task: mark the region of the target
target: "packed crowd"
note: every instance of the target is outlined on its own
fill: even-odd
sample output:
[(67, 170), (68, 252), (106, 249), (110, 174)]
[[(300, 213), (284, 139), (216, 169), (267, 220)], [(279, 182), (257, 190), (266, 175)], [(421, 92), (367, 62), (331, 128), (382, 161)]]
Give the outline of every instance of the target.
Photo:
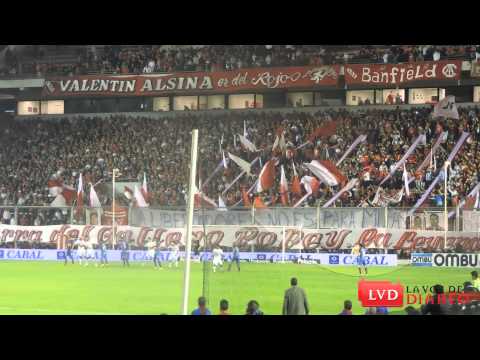
[[(67, 64), (49, 63), (42, 60), (40, 56), (38, 60), (23, 62), (22, 72), (40, 75), (52, 74), (69, 76), (92, 73), (136, 74), (181, 71), (226, 71), (244, 68), (344, 64), (351, 63), (395, 63), (444, 60), (450, 58), (479, 61), (480, 57), (480, 45), (391, 45), (354, 47), (315, 45), (239, 45), (235, 46), (219, 45), (191, 46), (139, 45), (105, 45), (102, 53), (94, 46), (86, 46), (76, 62)], [(18, 62), (16, 57), (10, 56), (3, 73), (16, 75)], [(40, 55), (42, 50), (36, 50)]]
[[(349, 111), (345, 110), (328, 110), (314, 113), (296, 112), (284, 114), (273, 112), (230, 113), (226, 115), (214, 114), (183, 114), (159, 119), (114, 115), (107, 119), (82, 117), (56, 120), (19, 120), (7, 127), (0, 136), (2, 147), (0, 151), (0, 206), (15, 205), (19, 206), (48, 205), (52, 202), (46, 182), (53, 178), (61, 179), (64, 184), (76, 188), (80, 172), (84, 178), (85, 204), (88, 198), (89, 183), (110, 182), (112, 167), (118, 167), (124, 180), (142, 181), (144, 172), (147, 176), (151, 207), (185, 206), (190, 152), (191, 128), (200, 128), (198, 174), (202, 184), (202, 191), (216, 203), (220, 195), (227, 207), (242, 206), (242, 188), (246, 191), (252, 187), (263, 165), (274, 156), (277, 160), (275, 186), (259, 195), (266, 206), (281, 206), (279, 193), (280, 165), (284, 166), (290, 189), (295, 167), (300, 180), (305, 175), (313, 175), (303, 164), (314, 159), (336, 162), (359, 135), (365, 134), (368, 140), (360, 145), (337, 167), (348, 179), (359, 178), (359, 184), (336, 200), (335, 206), (379, 206), (375, 201), (379, 183), (421, 132), (426, 134), (427, 146), (418, 146), (407, 162), (406, 169), (416, 180), (410, 184), (410, 196), (403, 195), (402, 167), (382, 187), (382, 193), (389, 206), (411, 207), (430, 184), (463, 131), (468, 131), (471, 135), (454, 160), (449, 173), (448, 206), (457, 204), (479, 182), (478, 142), (480, 133), (479, 108), (460, 108), (460, 120), (439, 121), (431, 119), (430, 109)], [(301, 206), (321, 206), (339, 190), (340, 186), (328, 186), (323, 183)], [(249, 162), (261, 157), (252, 167), (253, 177), (244, 176), (225, 193), (226, 187), (240, 174), (241, 169), (227, 158), (229, 152)], [(424, 172), (415, 173), (418, 164), (424, 160), (442, 130), (449, 134)], [(37, 212), (29, 214), (41, 225), (47, 217), (61, 222), (70, 213), (58, 210), (39, 216)], [(443, 184), (438, 184), (425, 204), (434, 207), (443, 206)], [(249, 140), (260, 150), (252, 153), (243, 147), (237, 135), (244, 133), (244, 126)], [(282, 151), (271, 151), (277, 135), (282, 132), (286, 143)], [(316, 129), (332, 128), (333, 123), (334, 135), (311, 138)], [(108, 194), (99, 193), (103, 205), (109, 204)], [(11, 210), (4, 210), (1, 218), (3, 223), (8, 222), (7, 211), (12, 214)], [(220, 149), (224, 152), (228, 166), (222, 168), (222, 153)], [(290, 206), (300, 197), (291, 193)], [(253, 203), (254, 188), (249, 195)], [(302, 195), (307, 193), (302, 184)]]

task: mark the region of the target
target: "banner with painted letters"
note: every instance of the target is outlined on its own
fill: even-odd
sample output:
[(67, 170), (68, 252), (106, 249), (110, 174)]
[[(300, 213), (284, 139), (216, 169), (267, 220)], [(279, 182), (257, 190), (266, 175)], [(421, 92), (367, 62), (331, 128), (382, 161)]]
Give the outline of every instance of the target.
[[(406, 228), (407, 210), (391, 208), (387, 210), (383, 208), (322, 208), (318, 210), (314, 208), (273, 208), (265, 209), (256, 209), (254, 213), (249, 209), (243, 209), (224, 211), (214, 210), (194, 211), (193, 225), (249, 225), (272, 226), (296, 226), (306, 228), (355, 228), (382, 227), (402, 229)], [(164, 210), (147, 208), (132, 208), (129, 220), (132, 226), (170, 227), (174, 228), (186, 226), (185, 211)]]
[(344, 66), (345, 80), (347, 85), (361, 84), (384, 85), (399, 85), (439, 80), (459, 80), (461, 74), (462, 60), (448, 60), (446, 61), (435, 61), (397, 64), (349, 64)]
[(93, 75), (66, 77), (47, 77), (42, 94), (46, 97), (61, 98), (75, 96), (142, 96), (159, 95), (173, 93), (193, 93), (197, 94), (200, 92), (211, 93), (284, 88), (309, 88), (319, 86), (337, 86), (340, 69), (339, 65), (323, 66), (283, 67), (244, 69), (221, 72), (187, 72), (134, 75)]
[[(438, 251), (444, 249), (444, 231), (424, 231), (389, 229), (372, 227), (368, 228), (309, 229), (298, 227), (238, 226), (206, 226), (206, 235), (204, 235), (204, 226), (193, 226), (192, 247), (202, 249), (206, 242), (209, 248), (216, 246), (231, 247), (235, 244), (242, 249), (261, 251), (274, 251), (287, 252), (291, 250), (327, 250), (350, 249), (354, 244), (361, 242), (368, 248), (402, 250), (421, 250)], [(67, 240), (73, 240), (81, 237), (97, 245), (100, 239), (112, 244), (112, 226), (78, 225), (26, 226), (0, 225), (0, 243), (6, 243), (27, 241), (33, 243), (48, 243), (55, 244), (59, 249), (63, 249)], [(166, 228), (117, 226), (116, 231), (116, 241), (126, 241), (140, 247), (150, 240), (158, 241), (162, 249), (167, 249), (176, 244), (185, 246), (185, 228)], [(449, 250), (460, 246), (466, 251), (480, 251), (480, 234), (476, 232), (448, 232), (446, 246)]]

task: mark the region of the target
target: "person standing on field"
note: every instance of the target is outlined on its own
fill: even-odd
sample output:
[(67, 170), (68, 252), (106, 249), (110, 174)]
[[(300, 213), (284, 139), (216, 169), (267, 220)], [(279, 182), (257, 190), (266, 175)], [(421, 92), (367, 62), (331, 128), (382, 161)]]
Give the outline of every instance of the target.
[(306, 295), (305, 291), (301, 288), (297, 286), (298, 282), (295, 277), (291, 279), (291, 287), (285, 291), (282, 314), (285, 315), (309, 315), (309, 306)]

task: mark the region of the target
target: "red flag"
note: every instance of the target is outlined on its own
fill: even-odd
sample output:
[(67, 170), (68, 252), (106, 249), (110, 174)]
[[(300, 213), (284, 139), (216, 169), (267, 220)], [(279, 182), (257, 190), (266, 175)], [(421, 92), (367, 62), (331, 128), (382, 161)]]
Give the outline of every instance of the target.
[(260, 173), (259, 178), (257, 185), (257, 192), (262, 192), (268, 190), (274, 186), (275, 176), (275, 161), (272, 159), (265, 164)]
[(266, 209), (267, 207), (264, 203), (259, 196), (256, 196), (254, 202), (254, 207), (260, 209)]
[(248, 193), (246, 192), (245, 188), (242, 188), (242, 196), (244, 207), (251, 207), (251, 205)]
[(293, 163), (293, 168), (294, 174), (291, 187), (291, 192), (296, 195), (301, 196), (301, 187), (299, 178), (297, 173), (296, 170), (294, 162)]
[(332, 121), (321, 127), (316, 128), (312, 134), (308, 137), (309, 142), (314, 142), (315, 139), (319, 137), (329, 137), (335, 134), (336, 132), (337, 126), (336, 122)]

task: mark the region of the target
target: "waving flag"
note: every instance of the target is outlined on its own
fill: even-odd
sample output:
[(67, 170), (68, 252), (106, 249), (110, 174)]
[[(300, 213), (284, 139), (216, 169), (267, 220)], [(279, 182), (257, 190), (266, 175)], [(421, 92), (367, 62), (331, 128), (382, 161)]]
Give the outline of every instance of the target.
[(125, 197), (129, 200), (132, 200), (134, 196), (133, 190), (128, 187), (129, 186), (124, 186), (124, 193)]
[(314, 160), (309, 163), (304, 164), (318, 179), (330, 186), (336, 186), (346, 181), (347, 178), (329, 161), (325, 160), (320, 162), (316, 160)]
[(49, 189), (49, 195), (53, 197), (55, 197), (60, 194), (63, 190), (63, 183), (61, 180), (54, 178), (56, 179), (50, 179), (47, 183), (47, 185)]
[(150, 193), (149, 195), (147, 187), (146, 173), (144, 171), (143, 185), (142, 183), (141, 192), (142, 196), (145, 201), (148, 201), (150, 197)]
[(92, 184), (90, 184), (90, 203), (90, 207), (94, 208), (98, 208), (102, 207), (100, 201)]
[(258, 209), (266, 209), (267, 207), (260, 197), (258, 196), (256, 196), (254, 201), (254, 205), (253, 206)]
[(331, 121), (325, 125), (321, 127), (316, 128), (312, 134), (308, 137), (309, 142), (314, 142), (315, 139), (319, 137), (329, 137), (335, 134), (336, 132), (337, 127), (337, 123), (333, 121)]
[(280, 189), (280, 193), (282, 205), (287, 206), (289, 205), (288, 194), (288, 183), (285, 175), (285, 171), (283, 165), (281, 167), (281, 172)]
[[(142, 191), (139, 190), (137, 185), (135, 185), (134, 188), (134, 199), (135, 197), (137, 207), (148, 207), (148, 203), (146, 201), (142, 192)], [(143, 186), (142, 189), (143, 191)]]
[(242, 188), (242, 198), (244, 205), (244, 207), (251, 207), (251, 203), (249, 197), (249, 195), (243, 186)]
[(245, 149), (252, 152), (256, 152), (258, 151), (254, 144), (248, 140), (245, 136), (239, 135), (238, 136), (239, 138), (241, 143)]
[(459, 120), (459, 116), (457, 107), (455, 103), (455, 96), (449, 95), (437, 103), (434, 107), (433, 115), (432, 116), (433, 118), (442, 117), (455, 119)]
[[(229, 152), (228, 153), (229, 158), (243, 170), (249, 176), (251, 176), (251, 167), (253, 163), (249, 163), (246, 161), (237, 156), (234, 155)], [(258, 158), (254, 160), (258, 160)]]
[(219, 196), (218, 199), (218, 209), (221, 211), (227, 211), (226, 205), (225, 204), (221, 196)]
[(291, 190), (292, 188), (292, 193), (293, 193), (299, 196), (301, 195), (301, 187), (299, 177), (296, 171), (295, 164), (292, 160), (293, 167), (294, 177), (293, 175)]
[(80, 172), (78, 185), (77, 192), (77, 201), (76, 205), (77, 205), (76, 209), (76, 213), (75, 211), (77, 217), (79, 216), (83, 207), (83, 182), (82, 175)]
[(274, 159), (271, 159), (264, 165), (261, 171), (259, 176), (259, 180), (257, 184), (257, 189), (256, 189), (258, 193), (268, 190), (273, 187), (275, 179), (275, 163)]
[(405, 192), (407, 196), (410, 196), (409, 186), (409, 182), (408, 173), (407, 173), (405, 164), (403, 164), (403, 169), (404, 167), (403, 173), (403, 177), (405, 189)]
[(225, 156), (224, 151), (222, 151), (222, 157), (223, 165), (224, 169), (227, 169), (228, 168)]

